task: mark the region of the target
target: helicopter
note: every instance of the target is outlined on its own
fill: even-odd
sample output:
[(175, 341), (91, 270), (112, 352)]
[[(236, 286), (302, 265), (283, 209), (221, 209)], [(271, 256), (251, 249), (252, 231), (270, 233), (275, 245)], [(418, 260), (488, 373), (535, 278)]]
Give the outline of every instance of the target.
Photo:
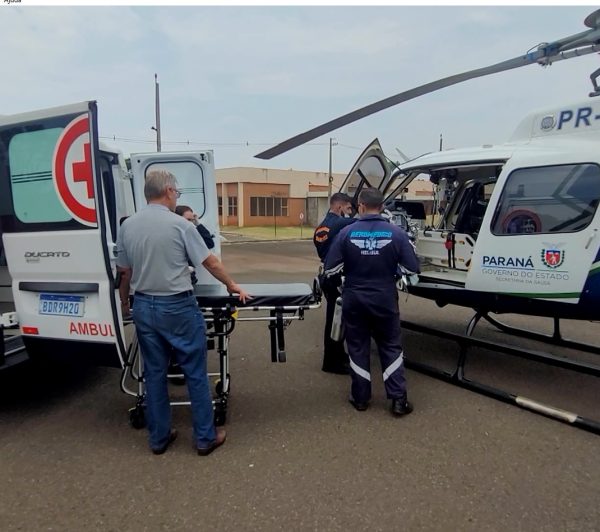
[[(506, 346), (471, 338), (477, 324), (483, 318), (505, 332), (594, 353), (600, 354), (600, 347), (564, 339), (560, 330), (560, 319), (600, 321), (600, 154), (597, 147), (600, 141), (600, 109), (598, 69), (590, 77), (594, 88), (587, 100), (533, 112), (524, 118), (506, 143), (434, 152), (395, 164), (385, 155), (377, 138), (368, 145), (347, 175), (340, 189), (355, 199), (365, 187), (376, 187), (384, 194), (385, 203), (404, 213), (406, 229), (413, 233), (416, 252), (422, 264), (417, 282), (405, 282), (404, 287), (409, 293), (435, 301), (439, 306), (458, 305), (475, 310), (464, 335), (438, 334), (457, 341), (461, 346), (461, 356), (454, 371), (449, 372), (414, 362), (416, 368), (459, 385), (579, 426), (600, 434), (600, 423), (466, 379), (463, 375), (467, 344), (493, 348), (511, 354), (600, 376), (600, 366), (584, 363), (563, 363), (552, 355), (513, 350)], [(532, 64), (544, 65), (600, 51), (600, 9), (585, 18), (586, 31), (539, 46), (535, 51), (497, 64), (448, 77), (408, 90), (344, 115), (287, 140), (257, 155), (260, 159), (269, 159), (331, 131), (399, 103), (472, 79)], [(424, 209), (397, 198), (416, 177), (429, 179), (434, 187), (432, 216), (426, 218)], [(548, 317), (554, 320), (554, 334), (548, 335), (508, 326), (490, 315), (506, 313)], [(435, 334), (439, 332), (419, 325), (402, 322), (407, 328)], [(405, 220), (420, 220), (426, 226), (419, 228)]]

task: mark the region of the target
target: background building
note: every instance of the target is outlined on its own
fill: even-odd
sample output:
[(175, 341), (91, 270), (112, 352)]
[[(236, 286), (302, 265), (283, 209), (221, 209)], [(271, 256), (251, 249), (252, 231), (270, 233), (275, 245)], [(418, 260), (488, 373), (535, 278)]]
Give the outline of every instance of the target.
[[(217, 188), (220, 222), (220, 226), (267, 226), (276, 224), (282, 226), (297, 226), (301, 224), (315, 227), (324, 216), (328, 208), (328, 174), (324, 172), (243, 167), (216, 169)], [(415, 180), (409, 185), (406, 199), (424, 201), (427, 205), (432, 203), (432, 186), (429, 181)], [(336, 172), (333, 176), (333, 193), (338, 190), (346, 176)], [(430, 212), (430, 204), (425, 208)]]

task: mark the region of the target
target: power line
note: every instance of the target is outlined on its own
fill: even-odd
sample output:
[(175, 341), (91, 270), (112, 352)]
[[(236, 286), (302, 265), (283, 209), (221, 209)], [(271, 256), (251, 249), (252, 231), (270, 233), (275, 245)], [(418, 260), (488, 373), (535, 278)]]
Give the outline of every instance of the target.
[[(271, 146), (276, 144), (276, 142), (268, 143), (256, 143), (247, 141), (229, 142), (206, 142), (186, 140), (184, 141), (174, 141), (162, 140), (161, 143), (166, 144), (184, 146), (200, 146), (223, 147), (248, 147)], [(155, 144), (156, 140), (138, 138), (122, 137), (114, 135), (110, 136), (100, 136), (99, 139), (133, 143)], [(315, 143), (308, 143), (305, 145), (320, 146), (327, 146), (329, 143)]]
[(355, 146), (339, 143), (337, 144), (341, 147), (352, 149), (355, 150), (361, 150), (364, 148), (360, 148)]

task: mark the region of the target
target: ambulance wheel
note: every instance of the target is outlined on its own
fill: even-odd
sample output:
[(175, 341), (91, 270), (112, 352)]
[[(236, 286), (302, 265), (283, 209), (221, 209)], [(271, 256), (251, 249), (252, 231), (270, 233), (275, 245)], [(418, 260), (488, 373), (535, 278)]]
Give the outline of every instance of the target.
[(221, 426), (225, 425), (227, 416), (227, 414), (226, 410), (222, 409), (216, 409), (214, 413), (214, 422), (215, 426)]
[(146, 422), (144, 410), (142, 406), (136, 406), (136, 407), (129, 409), (129, 422), (131, 427), (135, 429), (142, 429), (146, 427)]

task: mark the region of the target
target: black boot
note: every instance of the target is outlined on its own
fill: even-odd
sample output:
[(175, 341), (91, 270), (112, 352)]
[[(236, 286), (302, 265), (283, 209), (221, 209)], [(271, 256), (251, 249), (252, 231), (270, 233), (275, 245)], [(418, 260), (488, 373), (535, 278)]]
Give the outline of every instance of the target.
[(409, 414), (413, 411), (413, 405), (405, 398), (401, 399), (392, 399), (391, 411), (393, 415), (398, 416), (403, 416)]
[(350, 404), (358, 411), (366, 411), (369, 405), (368, 401), (366, 402), (358, 402), (354, 400), (352, 396), (350, 396), (348, 400), (349, 400)]

